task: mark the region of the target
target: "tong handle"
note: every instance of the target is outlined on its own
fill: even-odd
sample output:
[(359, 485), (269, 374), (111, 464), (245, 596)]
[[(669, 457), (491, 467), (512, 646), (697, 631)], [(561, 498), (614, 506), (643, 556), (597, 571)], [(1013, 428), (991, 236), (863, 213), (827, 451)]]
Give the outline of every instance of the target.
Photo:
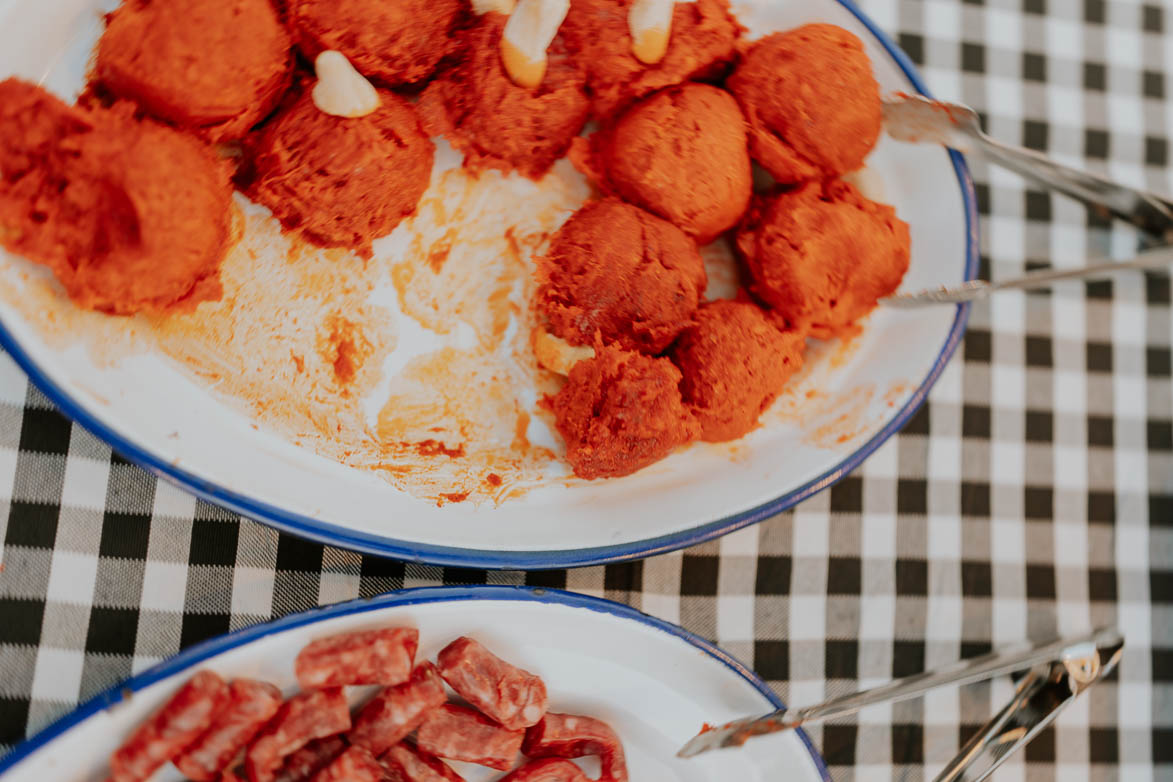
[(752, 737), (794, 728), (808, 722), (825, 720), (850, 715), (872, 704), (910, 699), (940, 686), (966, 684), (1054, 663), (1071, 667), (1076, 661), (1081, 663), (1101, 650), (1121, 647), (1124, 639), (1114, 630), (1103, 629), (1078, 638), (1061, 640), (1022, 649), (994, 652), (984, 656), (961, 661), (935, 671), (909, 676), (875, 688), (836, 698), (808, 707), (779, 710), (769, 714), (736, 720), (720, 727), (703, 731), (684, 745), (677, 754), (681, 757), (691, 757), (717, 748), (739, 746)]
[(1085, 655), (1088, 648), (1096, 648), (1105, 640), (1117, 635), (1115, 631), (1101, 630), (1082, 637), (1062, 640), (1017, 650), (995, 652), (982, 656), (960, 661), (937, 670), (909, 676), (881, 686), (805, 708), (784, 710), (787, 720), (801, 723), (824, 720), (848, 715), (874, 704), (908, 699), (945, 685), (960, 685), (984, 680), (1072, 657)]
[(1122, 185), (1100, 176), (1061, 164), (1036, 151), (1004, 144), (980, 132), (971, 138), (988, 159), (1048, 189), (1059, 192), (1083, 202), (1102, 215), (1112, 215), (1166, 241), (1173, 239), (1173, 204), (1151, 193)]
[(1150, 192), (1129, 187), (1095, 174), (1064, 165), (1036, 151), (999, 142), (983, 132), (979, 115), (969, 106), (932, 100), (924, 96), (898, 94), (885, 98), (883, 103), (884, 123), (888, 134), (898, 140), (911, 143), (932, 142), (951, 147), (965, 154), (977, 154), (1042, 186), (1082, 201), (1102, 216), (1111, 215), (1128, 222), (1169, 243), (1173, 243), (1173, 203)]

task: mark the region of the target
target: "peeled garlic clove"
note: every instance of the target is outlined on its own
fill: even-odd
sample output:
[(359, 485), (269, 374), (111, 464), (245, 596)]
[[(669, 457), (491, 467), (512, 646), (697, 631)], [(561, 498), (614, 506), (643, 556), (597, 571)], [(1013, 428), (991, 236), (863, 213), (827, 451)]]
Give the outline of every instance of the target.
[(569, 374), (571, 368), (580, 361), (595, 357), (595, 350), (588, 346), (573, 346), (564, 340), (549, 333), (544, 328), (535, 333), (534, 346), (534, 352), (539, 365), (551, 371), (564, 376)]
[(327, 50), (319, 54), (315, 61), (315, 69), (318, 79), (311, 92), (312, 100), (318, 109), (329, 115), (348, 118), (355, 118), (369, 115), (378, 109), (380, 100), (375, 88), (361, 74), (357, 72), (341, 52), (334, 50)]
[(503, 64), (511, 79), (520, 86), (532, 89), (540, 85), (546, 71), (547, 61), (546, 53), (569, 9), (569, 0), (519, 0), (504, 29), (500, 46)]
[(872, 167), (866, 166), (860, 169), (843, 175), (842, 179), (856, 187), (864, 197), (870, 200), (882, 203), (886, 203), (886, 189), (882, 177)]
[(628, 19), (629, 28), (632, 38), (632, 54), (644, 64), (653, 65), (661, 61), (666, 53), (670, 39), (673, 13), (675, 4), (674, 0), (635, 0), (629, 8)]
[(515, 4), (514, 0), (471, 0), (471, 4), (475, 13), (481, 15), (493, 11), (508, 15), (512, 12)]

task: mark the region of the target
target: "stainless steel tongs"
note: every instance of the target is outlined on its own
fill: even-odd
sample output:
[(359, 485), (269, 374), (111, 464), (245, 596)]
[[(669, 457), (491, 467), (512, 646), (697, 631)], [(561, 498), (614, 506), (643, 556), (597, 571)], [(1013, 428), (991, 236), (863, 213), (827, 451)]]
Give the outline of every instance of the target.
[(1113, 670), (1122, 654), (1124, 637), (1115, 629), (1102, 629), (1081, 638), (1061, 640), (1028, 648), (1002, 651), (956, 663), (939, 670), (910, 676), (876, 688), (833, 699), (814, 706), (781, 710), (764, 716), (742, 719), (699, 734), (681, 748), (680, 757), (691, 757), (716, 748), (740, 746), (751, 738), (797, 727), (803, 724), (850, 715), (869, 705), (912, 698), (938, 687), (971, 683), (1017, 672), (1025, 672), (1019, 681), (1013, 699), (978, 732), (936, 778), (934, 782), (979, 782), (986, 779), (1004, 760), (1046, 728), (1066, 705)]
[[(1094, 174), (1063, 165), (1035, 151), (1001, 143), (982, 132), (978, 115), (972, 108), (959, 104), (941, 102), (914, 95), (897, 95), (885, 99), (883, 106), (885, 131), (896, 140), (912, 143), (937, 143), (969, 155), (981, 156), (1042, 186), (1082, 201), (1101, 215), (1109, 215), (1138, 227), (1164, 245), (1173, 244), (1173, 202), (1147, 191), (1128, 187)], [(1167, 246), (1144, 252), (1129, 261), (1114, 262), (1099, 258), (1084, 268), (1036, 271), (1015, 279), (994, 282), (974, 281), (952, 286), (894, 295), (883, 299), (884, 304), (906, 308), (930, 304), (958, 303), (980, 299), (997, 290), (1044, 288), (1061, 279), (1102, 278), (1126, 269), (1158, 268), (1173, 263), (1173, 255)]]
[(1082, 201), (1105, 216), (1109, 214), (1167, 242), (1173, 240), (1173, 203), (1153, 193), (1125, 186), (1100, 176), (1061, 164), (1038, 152), (1001, 143), (982, 132), (978, 114), (970, 107), (960, 104), (943, 102), (916, 95), (899, 95), (885, 99), (883, 106), (885, 131), (895, 139), (911, 143), (928, 142), (937, 143), (970, 155), (979, 155), (1042, 186)]

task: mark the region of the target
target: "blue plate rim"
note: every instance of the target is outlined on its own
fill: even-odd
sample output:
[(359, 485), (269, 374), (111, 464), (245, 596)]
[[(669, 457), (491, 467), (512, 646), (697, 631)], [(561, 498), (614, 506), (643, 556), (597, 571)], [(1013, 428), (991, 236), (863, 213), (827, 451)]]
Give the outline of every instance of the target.
[[(115, 705), (131, 695), (163, 679), (191, 668), (212, 657), (246, 645), (261, 638), (295, 628), (339, 617), (393, 607), (476, 600), (532, 602), (587, 609), (640, 623), (684, 641), (721, 663), (752, 685), (776, 709), (784, 708), (784, 703), (770, 687), (748, 667), (714, 644), (677, 625), (644, 613), (630, 606), (602, 598), (552, 588), (496, 585), (414, 587), (312, 609), (244, 628), (203, 641), (95, 696), (19, 744), (0, 759), (0, 777), (34, 753), (97, 713)], [(796, 729), (823, 780), (831, 782), (830, 770), (804, 730)]]
[[(830, 470), (798, 488), (751, 509), (675, 533), (627, 543), (590, 548), (507, 551), (491, 551), (413, 542), (349, 529), (259, 501), (206, 480), (148, 451), (113, 429), (69, 395), (38, 366), (0, 319), (0, 345), (17, 363), (39, 390), (63, 413), (108, 444), (130, 462), (204, 500), (287, 533), (325, 545), (338, 546), (368, 554), (433, 565), (485, 569), (541, 570), (606, 564), (640, 559), (695, 545), (757, 523), (791, 507), (838, 482), (858, 466), (910, 420), (923, 403), (964, 336), (970, 305), (959, 305), (947, 339), (924, 380), (902, 408), (879, 432)], [(977, 201), (973, 181), (963, 157), (956, 151), (948, 150), (962, 193), (967, 239), (964, 279), (975, 278), (979, 262)], [(919, 93), (930, 97), (927, 86), (906, 54), (851, 0), (835, 0), (871, 32)]]

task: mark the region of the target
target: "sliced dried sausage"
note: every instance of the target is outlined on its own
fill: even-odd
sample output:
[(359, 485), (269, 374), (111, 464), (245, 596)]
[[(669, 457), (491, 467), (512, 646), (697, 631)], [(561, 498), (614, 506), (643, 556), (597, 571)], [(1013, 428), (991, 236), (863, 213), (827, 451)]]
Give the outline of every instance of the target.
[(221, 677), (210, 671), (200, 671), (189, 680), (158, 710), (138, 727), (136, 731), (112, 754), (110, 762), (112, 782), (140, 782), (150, 777), (160, 766), (177, 756), (209, 727), (226, 699), (227, 686)]
[(522, 751), (529, 757), (540, 758), (548, 757), (573, 758), (589, 755), (600, 755), (602, 769), (602, 778), (615, 782), (627, 782), (628, 777), (622, 743), (612, 729), (600, 720), (583, 716), (552, 713), (547, 713), (543, 719), (527, 731)]
[(384, 778), (384, 772), (383, 768), (369, 751), (361, 747), (350, 747), (339, 755), (312, 778), (312, 782), (381, 782)]
[(340, 687), (302, 693), (287, 700), (273, 718), (259, 733), (246, 752), (246, 768), (251, 782), (273, 782), (285, 758), (314, 739), (326, 737), (348, 730), (350, 726), (350, 716), (347, 702)]
[(418, 631), (413, 628), (392, 627), (375, 630), (352, 632), (315, 640), (302, 649), (295, 660), (295, 670), (299, 684), (306, 689), (372, 684), (395, 685), (407, 680), (411, 673), (415, 654), (418, 646)]
[(511, 731), (495, 723), (475, 710), (451, 704), (446, 704), (429, 712), (418, 729), (417, 744), (423, 751), (444, 758), (474, 763), (501, 770), (508, 770), (515, 760), (524, 736), (523, 731)]
[(463, 778), (441, 760), (423, 752), (411, 744), (401, 743), (390, 748), (380, 759), (392, 782), (466, 782)]
[(209, 782), (216, 779), (219, 773), (226, 768), (263, 725), (277, 712), (283, 700), (280, 690), (269, 683), (247, 679), (236, 679), (230, 683), (226, 704), (215, 717), (210, 727), (173, 762), (188, 779), (197, 782)]
[(576, 765), (570, 761), (558, 758), (547, 758), (530, 762), (526, 765), (501, 778), (498, 782), (591, 782), (590, 778)]
[(539, 677), (505, 662), (487, 650), (482, 644), (468, 637), (462, 637), (448, 645), (438, 655), (438, 666), (441, 674), (451, 687), (473, 706), (508, 729), (517, 730), (526, 728), (538, 722), (546, 712), (548, 701), (546, 687)]
[(416, 668), (407, 682), (383, 690), (364, 706), (355, 719), (353, 727), (347, 738), (351, 744), (365, 747), (376, 755), (380, 755), (396, 744), (418, 727), (427, 713), (445, 703), (448, 699), (442, 680), (433, 663), (424, 662)]
[(339, 736), (332, 736), (313, 740), (287, 757), (276, 778), (276, 782), (307, 782), (319, 771), (327, 765), (345, 749), (348, 744)]

